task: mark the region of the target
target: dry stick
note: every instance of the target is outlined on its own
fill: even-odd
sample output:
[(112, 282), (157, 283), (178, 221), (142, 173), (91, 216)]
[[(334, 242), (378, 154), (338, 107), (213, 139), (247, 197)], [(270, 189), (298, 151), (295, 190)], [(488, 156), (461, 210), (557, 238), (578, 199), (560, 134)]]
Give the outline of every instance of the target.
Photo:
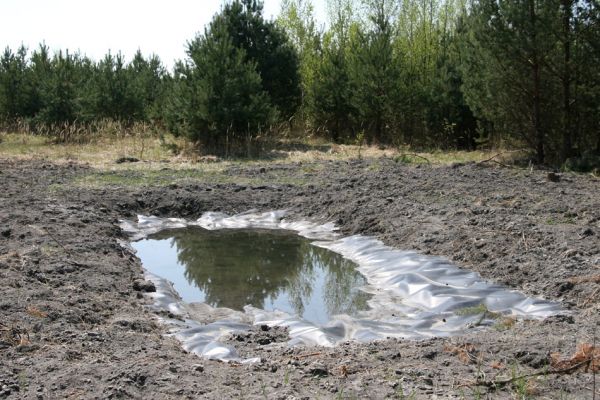
[(45, 230), (49, 237), (54, 241), (68, 254), (72, 257), (73, 257), (73, 253), (68, 249), (54, 237), (50, 231), (46, 228)]
[(522, 240), (524, 244), (526, 251), (529, 251), (529, 247), (525, 236), (524, 232), (522, 232)]
[(466, 384), (463, 386), (481, 386), (490, 387), (503, 386), (514, 382), (521, 379), (534, 377), (538, 376), (559, 374), (568, 374), (575, 371), (584, 366), (587, 365), (589, 366), (593, 360), (593, 354), (591, 358), (583, 361), (572, 366), (568, 368), (559, 370), (551, 371), (545, 371), (529, 374), (522, 375), (507, 379), (501, 380), (481, 381), (477, 381), (472, 384)]
[(525, 150), (521, 149), (517, 149), (519, 150), (512, 150), (500, 152), (489, 158), (478, 162), (477, 165), (479, 165), (488, 162), (494, 162), (506, 167), (508, 167), (508, 165), (502, 163), (494, 159), (502, 155), (507, 154), (518, 152), (522, 152)]
[(309, 357), (316, 356), (323, 354), (320, 352), (314, 352), (316, 353), (312, 353), (301, 355), (295, 356), (292, 358), (299, 359), (305, 358)]
[(585, 307), (589, 304), (595, 300), (595, 296), (600, 292), (600, 288), (598, 288), (589, 296), (584, 300), (581, 306), (581, 307)]
[(594, 367), (594, 357), (596, 346), (595, 348), (596, 342), (596, 332), (594, 329), (594, 333), (592, 343), (591, 360), (590, 360), (592, 368), (592, 391), (593, 397), (592, 395), (592, 400), (596, 400), (596, 370)]

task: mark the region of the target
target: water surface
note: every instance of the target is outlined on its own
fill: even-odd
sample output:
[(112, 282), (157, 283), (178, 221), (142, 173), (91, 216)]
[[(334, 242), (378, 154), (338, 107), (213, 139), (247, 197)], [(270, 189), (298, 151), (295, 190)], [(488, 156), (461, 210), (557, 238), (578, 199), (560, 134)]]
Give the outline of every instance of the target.
[(333, 315), (344, 314), (355, 315), (358, 311), (368, 309), (367, 301), (371, 296), (359, 289), (366, 284), (365, 278), (355, 270), (356, 264), (331, 251), (314, 246), (307, 240), (290, 231), (226, 229), (212, 231), (197, 227), (190, 227), (159, 232), (133, 244), (147, 271), (167, 279), (174, 283), (175, 288), (186, 302), (205, 302), (214, 307), (225, 307), (241, 311), (246, 304), (267, 310), (281, 310), (318, 324), (325, 324)]

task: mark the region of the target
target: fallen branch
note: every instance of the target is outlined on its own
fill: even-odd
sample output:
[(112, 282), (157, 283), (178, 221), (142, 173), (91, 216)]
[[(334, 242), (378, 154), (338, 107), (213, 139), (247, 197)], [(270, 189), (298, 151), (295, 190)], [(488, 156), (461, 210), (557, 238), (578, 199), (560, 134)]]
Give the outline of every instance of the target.
[(321, 352), (314, 352), (316, 353), (312, 353), (301, 355), (295, 356), (292, 358), (299, 359), (306, 358), (314, 356), (318, 356), (322, 354)]
[(72, 257), (73, 257), (73, 255), (71, 251), (64, 246), (61, 242), (57, 240), (51, 232), (46, 228), (45, 231), (48, 236), (63, 249), (66, 253)]
[(56, 238), (50, 231), (48, 228), (40, 227), (33, 225), (28, 225), (29, 227), (34, 229), (38, 231), (40, 234), (45, 235), (49, 237), (60, 247), (69, 255), (72, 257), (74, 257), (73, 253), (68, 249), (59, 241)]
[(496, 163), (505, 167), (510, 167), (510, 166), (496, 160), (494, 159), (502, 155), (507, 154), (526, 151), (522, 149), (518, 149), (520, 150), (510, 150), (501, 152), (496, 154), (489, 158), (477, 162), (477, 166), (488, 162), (492, 162)]

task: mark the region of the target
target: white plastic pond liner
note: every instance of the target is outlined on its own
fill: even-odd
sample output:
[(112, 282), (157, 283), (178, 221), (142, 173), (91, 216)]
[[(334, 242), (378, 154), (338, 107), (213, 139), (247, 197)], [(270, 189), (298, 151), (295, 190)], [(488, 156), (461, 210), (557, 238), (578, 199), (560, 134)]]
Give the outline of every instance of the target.
[(413, 339), (454, 335), (494, 323), (494, 313), (527, 318), (544, 318), (563, 311), (558, 303), (532, 298), (502, 286), (484, 281), (477, 273), (460, 269), (444, 259), (391, 248), (374, 238), (360, 235), (340, 237), (332, 223), (322, 225), (305, 221), (293, 222), (284, 219), (285, 210), (264, 213), (250, 212), (233, 216), (212, 212), (206, 213), (195, 222), (182, 219), (139, 216), (137, 222), (121, 221), (121, 228), (131, 235), (131, 241), (139, 240), (162, 230), (198, 226), (209, 230), (226, 229), (282, 229), (294, 231), (304, 237), (316, 240), (313, 244), (331, 250), (356, 263), (358, 271), (365, 276), (368, 284), (361, 289), (371, 294), (369, 310), (360, 312), (355, 316), (340, 315), (324, 326), (319, 326), (281, 311), (268, 311), (246, 306), (243, 312), (226, 309), (215, 309), (205, 304), (190, 304), (183, 302), (171, 283), (160, 277), (146, 272), (146, 277), (156, 285), (157, 291), (149, 294), (154, 298), (153, 308), (157, 311), (167, 311), (181, 319), (169, 318), (163, 321), (172, 327), (171, 332), (181, 342), (184, 349), (207, 358), (228, 361), (253, 362), (257, 359), (241, 360), (234, 349), (219, 342), (228, 334), (248, 330), (253, 325), (283, 326), (289, 329), (290, 345), (308, 345), (331, 346), (346, 340), (368, 341), (389, 338), (406, 338)]

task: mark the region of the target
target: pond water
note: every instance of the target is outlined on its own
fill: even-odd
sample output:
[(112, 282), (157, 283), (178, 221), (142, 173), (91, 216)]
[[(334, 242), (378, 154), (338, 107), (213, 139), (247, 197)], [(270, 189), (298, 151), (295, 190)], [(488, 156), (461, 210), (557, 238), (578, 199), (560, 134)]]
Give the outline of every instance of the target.
[(356, 264), (336, 253), (313, 245), (306, 239), (293, 232), (280, 230), (240, 229), (206, 230), (197, 226), (163, 231), (149, 236), (145, 239), (132, 243), (146, 270), (172, 282), (185, 302), (204, 302), (214, 307), (224, 307), (242, 311), (245, 304), (266, 310), (280, 310), (320, 325), (327, 323), (334, 315), (343, 314), (354, 315), (359, 311), (368, 309), (367, 302), (371, 296), (360, 289), (366, 284), (366, 279), (356, 271)]

